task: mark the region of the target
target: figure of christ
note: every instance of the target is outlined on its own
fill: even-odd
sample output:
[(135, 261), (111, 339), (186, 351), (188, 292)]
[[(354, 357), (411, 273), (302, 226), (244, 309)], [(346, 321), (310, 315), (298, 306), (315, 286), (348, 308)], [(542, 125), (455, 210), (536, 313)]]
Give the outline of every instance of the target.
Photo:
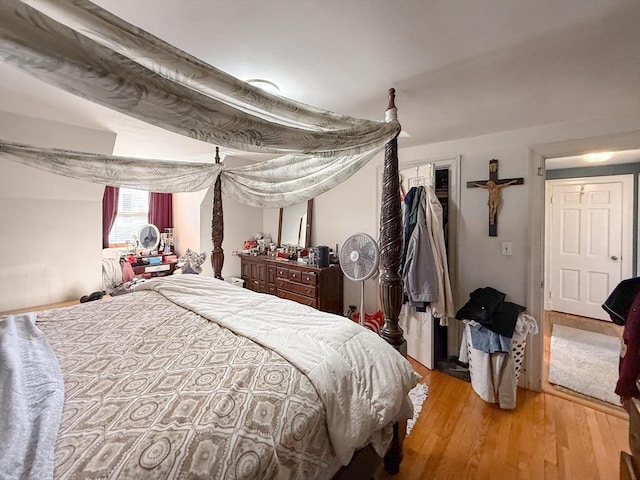
[(494, 225), (498, 207), (500, 203), (501, 199), (501, 189), (505, 187), (513, 184), (517, 182), (517, 180), (513, 180), (500, 184), (496, 184), (493, 180), (489, 180), (484, 184), (476, 183), (472, 184), (477, 187), (483, 188), (488, 190), (488, 200), (487, 204), (489, 208), (489, 221), (490, 225)]

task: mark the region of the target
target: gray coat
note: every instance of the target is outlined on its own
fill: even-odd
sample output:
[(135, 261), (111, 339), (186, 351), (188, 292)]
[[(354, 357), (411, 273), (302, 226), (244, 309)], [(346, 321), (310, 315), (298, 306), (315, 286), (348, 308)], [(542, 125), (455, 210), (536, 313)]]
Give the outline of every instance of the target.
[(407, 247), (407, 252), (403, 270), (404, 289), (410, 303), (412, 304), (438, 301), (438, 288), (437, 271), (434, 259), (430, 236), (427, 226), (426, 195), (423, 190), (420, 195), (417, 222), (409, 239)]

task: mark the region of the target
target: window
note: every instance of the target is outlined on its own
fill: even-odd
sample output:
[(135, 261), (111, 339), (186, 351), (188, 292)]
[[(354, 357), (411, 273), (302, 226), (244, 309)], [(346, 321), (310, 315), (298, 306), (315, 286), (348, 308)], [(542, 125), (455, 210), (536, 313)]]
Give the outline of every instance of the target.
[(112, 228), (109, 235), (109, 242), (110, 246), (118, 246), (123, 245), (135, 235), (136, 236), (141, 226), (148, 223), (149, 195), (148, 191), (143, 191), (125, 188), (120, 188), (118, 203), (118, 212)]

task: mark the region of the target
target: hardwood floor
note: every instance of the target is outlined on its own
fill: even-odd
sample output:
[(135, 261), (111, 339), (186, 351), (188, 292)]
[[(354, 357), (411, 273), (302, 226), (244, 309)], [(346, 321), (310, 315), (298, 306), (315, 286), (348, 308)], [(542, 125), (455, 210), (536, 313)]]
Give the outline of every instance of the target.
[(615, 480), (618, 476), (620, 450), (629, 451), (628, 438), (628, 420), (546, 393), (518, 389), (516, 409), (509, 411), (485, 402), (476, 395), (470, 384), (436, 371), (430, 371), (418, 363), (411, 361), (415, 368), (429, 387), (429, 394), (414, 428), (404, 444), (404, 457), (399, 474), (392, 476), (379, 471), (376, 480), (460, 480), (464, 479), (481, 480), (544, 480), (560, 479), (573, 480)]

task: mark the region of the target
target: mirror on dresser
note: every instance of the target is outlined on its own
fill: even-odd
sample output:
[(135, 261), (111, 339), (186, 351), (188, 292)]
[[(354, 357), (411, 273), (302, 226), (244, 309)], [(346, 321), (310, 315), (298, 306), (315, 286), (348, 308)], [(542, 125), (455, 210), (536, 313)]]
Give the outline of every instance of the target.
[(311, 243), (312, 224), (313, 198), (305, 202), (280, 209), (279, 216), (278, 239), (278, 246), (287, 245), (296, 245), (300, 247), (308, 248)]

